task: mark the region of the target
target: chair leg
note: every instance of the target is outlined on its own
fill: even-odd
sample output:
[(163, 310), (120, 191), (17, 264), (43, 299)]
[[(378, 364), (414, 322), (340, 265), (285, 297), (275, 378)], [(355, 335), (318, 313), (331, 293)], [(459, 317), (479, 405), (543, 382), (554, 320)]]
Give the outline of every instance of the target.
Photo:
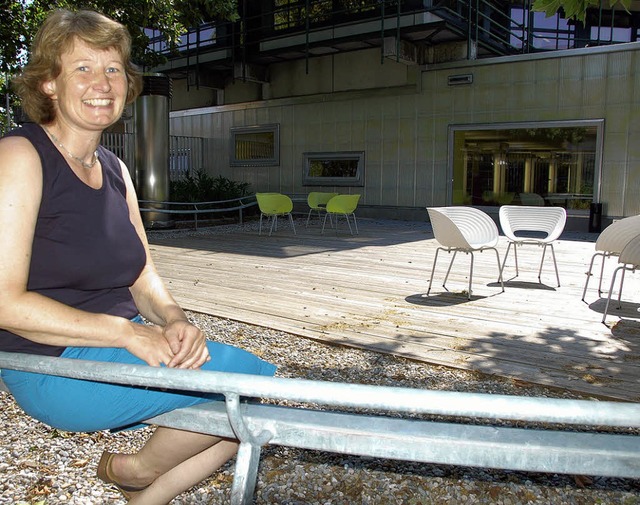
[(599, 296), (601, 296), (602, 292), (602, 282), (604, 273), (605, 261), (605, 260), (611, 256), (611, 254), (603, 253), (602, 255), (603, 257), (601, 267), (601, 268), (598, 291)]
[[(352, 236), (353, 234), (353, 230), (350, 223), (349, 216), (346, 214), (343, 215), (345, 216), (350, 232)], [(336, 226), (336, 230), (337, 232), (337, 228)]]
[(356, 217), (354, 212), (352, 215), (354, 223), (354, 227), (355, 227), (356, 234), (359, 234), (358, 225), (357, 227), (357, 222)]
[(454, 261), (457, 254), (457, 250), (456, 252), (455, 250), (451, 261), (446, 274), (442, 287), (446, 289), (446, 283), (452, 267)]
[(544, 244), (543, 249), (542, 256), (540, 264), (538, 278), (541, 284), (541, 274), (546, 254), (547, 246), (549, 246), (551, 250), (557, 281), (557, 286), (560, 287), (560, 282), (556, 259), (553, 244)]
[(500, 274), (499, 274), (501, 279), (503, 276), (503, 271), (505, 267), (509, 252), (512, 245), (512, 244), (511, 240), (510, 242), (509, 240), (507, 249), (505, 253), (504, 259), (501, 266), (500, 265), (500, 261), (499, 264)]
[(436, 266), (438, 255), (441, 249), (443, 248), (437, 247), (436, 251), (430, 277), (428, 290), (427, 291), (427, 295), (429, 295), (432, 285), (432, 283)]
[(263, 215), (262, 212), (260, 216), (259, 227), (259, 236), (261, 235), (261, 231)]
[(294, 235), (297, 235), (293, 218), (290, 212), (289, 214), (288, 214), (292, 229), (293, 229)]
[(275, 216), (271, 216), (271, 226), (269, 234), (269, 236), (271, 236), (275, 226), (275, 231), (277, 231), (277, 215), (273, 215)]
[(520, 276), (519, 275), (519, 267), (517, 253), (517, 245), (518, 244), (514, 243), (513, 248), (515, 262), (516, 270), (516, 277)]
[(311, 215), (313, 211), (313, 209), (310, 209), (308, 215), (306, 223), (306, 225), (304, 226), (308, 227), (309, 225)]
[[(605, 323), (606, 317), (607, 316), (612, 292), (614, 288), (616, 278), (618, 271), (622, 269), (624, 274), (625, 269), (625, 265), (619, 267), (614, 271), (606, 303), (601, 323)], [(621, 294), (623, 281), (621, 281), (620, 290)]]
[(496, 248), (492, 248), (494, 251), (496, 255), (499, 272), (499, 279), (498, 279), (501, 285), (502, 291), (503, 292), (505, 291), (503, 279), (502, 270), (500, 263), (499, 253), (498, 252)]
[[(551, 250), (553, 260), (556, 274), (557, 282), (557, 286), (560, 287), (560, 280), (559, 275), (556, 258), (554, 249), (553, 244), (549, 244), (549, 246)], [(545, 248), (546, 250), (546, 246), (545, 244)]]
[(324, 216), (323, 224), (321, 232), (322, 235), (324, 232), (325, 226), (327, 218), (328, 217), (330, 217), (330, 215), (329, 213), (325, 213), (325, 218)]
[(468, 294), (468, 300), (471, 300), (472, 292), (472, 278), (473, 274), (474, 258), (474, 254), (471, 250), (470, 255), (471, 255), (470, 264), (470, 273), (469, 277)]
[(619, 291), (618, 296), (618, 309), (622, 308), (621, 307), (621, 298), (622, 288), (624, 281), (627, 268), (625, 268), (622, 270), (622, 274), (621, 278)]
[(592, 257), (588, 271), (586, 273), (586, 279), (583, 291), (582, 301), (585, 301), (587, 289), (590, 279), (592, 275), (592, 271), (595, 259), (598, 256), (603, 256), (601, 273), (600, 278), (600, 283), (598, 291), (600, 297), (603, 271), (604, 267), (604, 254), (599, 253), (595, 253)]

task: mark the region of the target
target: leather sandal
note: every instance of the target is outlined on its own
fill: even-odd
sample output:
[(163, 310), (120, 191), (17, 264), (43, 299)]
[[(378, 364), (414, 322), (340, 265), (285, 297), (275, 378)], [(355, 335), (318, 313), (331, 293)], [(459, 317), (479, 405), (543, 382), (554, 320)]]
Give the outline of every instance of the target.
[(108, 484), (113, 484), (118, 490), (128, 501), (142, 491), (147, 487), (137, 488), (120, 484), (111, 476), (111, 466), (112, 458), (117, 454), (104, 451), (99, 462), (97, 469), (97, 477), (104, 482)]

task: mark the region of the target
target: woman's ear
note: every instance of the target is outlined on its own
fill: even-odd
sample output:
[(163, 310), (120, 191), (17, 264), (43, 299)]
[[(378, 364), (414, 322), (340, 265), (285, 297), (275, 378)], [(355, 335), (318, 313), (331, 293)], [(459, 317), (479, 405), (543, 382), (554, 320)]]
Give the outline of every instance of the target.
[(41, 88), (43, 93), (48, 96), (52, 99), (55, 99), (55, 85), (54, 81), (46, 81), (42, 84)]

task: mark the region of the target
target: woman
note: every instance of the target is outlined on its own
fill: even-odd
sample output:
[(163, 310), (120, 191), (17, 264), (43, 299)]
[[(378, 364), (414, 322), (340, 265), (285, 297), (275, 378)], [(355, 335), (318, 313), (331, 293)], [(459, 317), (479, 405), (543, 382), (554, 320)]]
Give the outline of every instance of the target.
[[(162, 282), (152, 262), (129, 171), (117, 157), (99, 145), (102, 131), (119, 119), (126, 104), (133, 102), (140, 90), (140, 76), (130, 62), (130, 37), (123, 26), (96, 12), (58, 10), (51, 13), (36, 35), (29, 62), (15, 82), (24, 108), (34, 123), (27, 124), (0, 140), (0, 242), (0, 350), (115, 362), (272, 375), (276, 367), (240, 349), (210, 342), (187, 319)], [(23, 372), (3, 371), (3, 378), (18, 403), (30, 415), (54, 427), (71, 431), (89, 431), (135, 427), (142, 421), (160, 413), (210, 400), (206, 397), (74, 380)], [(237, 441), (159, 427), (140, 451), (134, 455), (103, 453), (97, 475), (106, 482), (115, 484), (132, 504), (164, 504), (213, 473), (236, 453)], [(155, 324), (145, 326), (140, 314)]]

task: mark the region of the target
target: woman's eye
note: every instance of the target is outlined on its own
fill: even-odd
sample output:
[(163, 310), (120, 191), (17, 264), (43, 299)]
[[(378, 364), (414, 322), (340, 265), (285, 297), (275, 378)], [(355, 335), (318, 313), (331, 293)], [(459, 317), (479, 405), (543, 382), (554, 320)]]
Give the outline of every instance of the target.
[(107, 69), (107, 73), (116, 73), (120, 72), (120, 69), (115, 67), (110, 67)]

